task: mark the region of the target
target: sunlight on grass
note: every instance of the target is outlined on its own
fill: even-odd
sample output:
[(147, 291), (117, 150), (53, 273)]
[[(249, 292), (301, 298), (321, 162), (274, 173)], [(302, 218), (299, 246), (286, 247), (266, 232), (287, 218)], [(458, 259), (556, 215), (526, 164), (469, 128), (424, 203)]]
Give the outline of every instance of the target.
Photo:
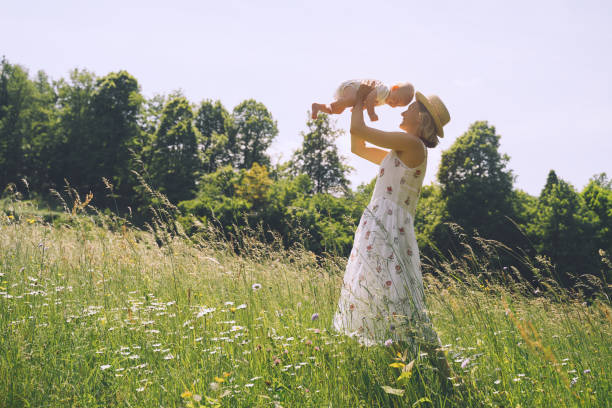
[(434, 266), (444, 279), (425, 274), (425, 286), (431, 316), (454, 370), (466, 386), (445, 394), (423, 352), (413, 356), (394, 352), (390, 346), (365, 347), (331, 329), (331, 319), (336, 306), (346, 261), (332, 257), (321, 259), (298, 247), (284, 251), (281, 245), (261, 245), (244, 237), (244, 253), (236, 256), (229, 242), (164, 235), (159, 224), (144, 232), (118, 224), (116, 219), (87, 212), (87, 200), (68, 206), (69, 224), (51, 225), (15, 201), (0, 211), (0, 406), (174, 406), (365, 407), (414, 406), (603, 407), (609, 405), (611, 361), (610, 305), (598, 299), (589, 304), (568, 297), (527, 295), (510, 284), (484, 284), (468, 279), (465, 265), (454, 261)]

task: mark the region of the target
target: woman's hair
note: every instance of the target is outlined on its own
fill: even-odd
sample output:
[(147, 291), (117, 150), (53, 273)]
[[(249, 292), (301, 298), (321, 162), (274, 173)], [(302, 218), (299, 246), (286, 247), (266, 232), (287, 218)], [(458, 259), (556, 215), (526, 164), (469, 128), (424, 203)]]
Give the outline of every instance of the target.
[(417, 129), (417, 136), (421, 138), (427, 148), (433, 148), (439, 144), (439, 139), (436, 133), (436, 128), (435, 123), (432, 116), (421, 102), (417, 100), (419, 113), (420, 123)]

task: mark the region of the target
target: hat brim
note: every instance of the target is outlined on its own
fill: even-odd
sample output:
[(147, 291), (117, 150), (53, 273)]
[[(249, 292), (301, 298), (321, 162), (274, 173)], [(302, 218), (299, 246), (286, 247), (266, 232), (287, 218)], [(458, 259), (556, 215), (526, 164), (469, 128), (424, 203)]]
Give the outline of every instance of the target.
[(428, 98), (426, 98), (423, 94), (416, 90), (415, 95), (415, 99), (423, 104), (428, 111), (431, 115), (434, 121), (436, 127), (437, 135), (440, 137), (444, 137), (444, 133), (443, 128), (440, 121), (433, 108), (433, 107)]

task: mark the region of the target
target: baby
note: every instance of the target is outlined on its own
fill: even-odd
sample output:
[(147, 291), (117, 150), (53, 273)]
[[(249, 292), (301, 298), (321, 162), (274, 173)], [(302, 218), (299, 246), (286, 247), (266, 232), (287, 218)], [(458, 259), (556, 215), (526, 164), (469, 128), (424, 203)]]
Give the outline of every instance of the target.
[(357, 90), (362, 83), (366, 82), (374, 85), (374, 89), (369, 93), (365, 101), (364, 106), (366, 108), (371, 121), (375, 121), (379, 119), (373, 108), (383, 104), (387, 104), (392, 107), (405, 106), (409, 104), (413, 98), (414, 94), (414, 88), (412, 84), (408, 82), (400, 83), (393, 85), (390, 89), (379, 80), (356, 80), (344, 81), (337, 89), (334, 96), (335, 100), (329, 106), (324, 104), (316, 103), (312, 103), (312, 118), (316, 119), (320, 111), (330, 114), (339, 114), (343, 112), (345, 108), (354, 106)]

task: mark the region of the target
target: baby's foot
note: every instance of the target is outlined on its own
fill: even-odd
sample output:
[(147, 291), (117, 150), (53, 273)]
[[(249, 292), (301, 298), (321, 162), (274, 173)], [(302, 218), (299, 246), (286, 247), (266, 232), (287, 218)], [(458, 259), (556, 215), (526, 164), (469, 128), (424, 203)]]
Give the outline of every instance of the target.
[(312, 106), (312, 113), (311, 117), (312, 119), (316, 119), (318, 116), (319, 111), (325, 111), (325, 105), (317, 103), (313, 103)]

